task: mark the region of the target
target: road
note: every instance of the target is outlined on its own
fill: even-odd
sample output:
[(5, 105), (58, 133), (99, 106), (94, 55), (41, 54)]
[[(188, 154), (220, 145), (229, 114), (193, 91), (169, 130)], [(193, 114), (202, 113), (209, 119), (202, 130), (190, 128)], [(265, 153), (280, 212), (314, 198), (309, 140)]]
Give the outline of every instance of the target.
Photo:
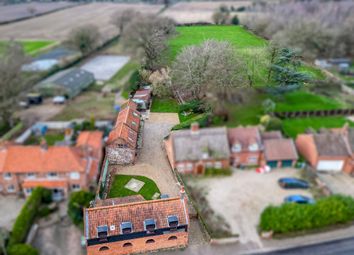
[(354, 254), (354, 238), (354, 237), (337, 240), (331, 241), (323, 243), (294, 248), (289, 249), (280, 251), (269, 252), (265, 253), (256, 253), (262, 255), (350, 255)]

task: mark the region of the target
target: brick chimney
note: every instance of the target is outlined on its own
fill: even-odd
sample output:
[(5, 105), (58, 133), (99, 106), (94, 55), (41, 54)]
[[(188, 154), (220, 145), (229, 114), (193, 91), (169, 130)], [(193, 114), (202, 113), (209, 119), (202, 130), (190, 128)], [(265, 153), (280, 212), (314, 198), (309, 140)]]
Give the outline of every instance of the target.
[(185, 190), (183, 185), (181, 185), (180, 188), (180, 197), (183, 201), (185, 197)]
[(193, 135), (199, 135), (199, 123), (197, 122), (193, 122), (191, 125), (191, 129), (190, 127), (191, 133)]

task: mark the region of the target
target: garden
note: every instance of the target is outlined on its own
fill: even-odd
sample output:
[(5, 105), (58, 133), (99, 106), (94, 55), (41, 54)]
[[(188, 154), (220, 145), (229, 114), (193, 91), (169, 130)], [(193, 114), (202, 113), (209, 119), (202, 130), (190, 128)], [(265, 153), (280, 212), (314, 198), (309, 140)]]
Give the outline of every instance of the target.
[(108, 197), (111, 198), (119, 197), (123, 197), (135, 195), (139, 195), (143, 196), (145, 200), (151, 200), (159, 198), (161, 193), (159, 189), (154, 181), (148, 178), (143, 176), (125, 175), (115, 175), (111, 184), (109, 193)]
[[(39, 52), (52, 45), (56, 44), (56, 42), (55, 41), (45, 40), (20, 40), (22, 41), (18, 41), (23, 48), (24, 52), (29, 55), (33, 56), (35, 55)], [(0, 55), (4, 50), (6, 46), (7, 46), (9, 42), (7, 41), (0, 41)]]

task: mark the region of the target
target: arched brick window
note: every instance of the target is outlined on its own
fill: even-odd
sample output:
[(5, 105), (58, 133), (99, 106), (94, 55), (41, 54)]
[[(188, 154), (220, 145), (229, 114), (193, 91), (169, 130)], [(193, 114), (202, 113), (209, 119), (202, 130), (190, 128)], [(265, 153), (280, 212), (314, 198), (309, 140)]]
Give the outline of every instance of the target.
[(105, 251), (109, 250), (109, 247), (105, 246), (103, 246), (99, 248), (99, 251)]
[(146, 242), (146, 244), (150, 244), (155, 243), (155, 240), (151, 239), (148, 239)]
[(173, 240), (177, 240), (177, 236), (170, 236), (168, 239), (169, 241)]
[(127, 242), (129, 243), (125, 243), (124, 242), (123, 247), (132, 247), (133, 246), (132, 243), (131, 243)]

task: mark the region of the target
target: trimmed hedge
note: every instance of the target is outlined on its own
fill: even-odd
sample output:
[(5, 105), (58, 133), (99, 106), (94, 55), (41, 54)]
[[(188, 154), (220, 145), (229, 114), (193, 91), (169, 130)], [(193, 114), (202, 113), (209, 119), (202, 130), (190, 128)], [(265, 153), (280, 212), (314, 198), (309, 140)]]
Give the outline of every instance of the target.
[(26, 244), (16, 244), (11, 246), (7, 249), (7, 251), (8, 255), (39, 255), (39, 254), (38, 250), (31, 246)]
[(8, 246), (10, 247), (14, 245), (19, 244), (24, 242), (31, 227), (37, 215), (41, 204), (45, 202), (49, 203), (51, 200), (48, 194), (50, 193), (46, 189), (38, 187), (32, 191), (32, 194), (27, 198), (26, 202), (22, 208), (19, 215), (17, 217), (10, 235)]
[(210, 168), (206, 168), (205, 171), (205, 176), (228, 176), (232, 175), (232, 173), (231, 169), (222, 169)]
[(260, 231), (272, 231), (276, 234), (283, 234), (302, 231), (318, 229), (338, 224), (342, 224), (350, 222), (354, 220), (354, 200), (352, 197), (339, 195), (335, 195), (318, 200), (315, 204), (309, 205), (304, 205), (291, 203), (278, 206), (268, 206), (262, 213), (260, 219)]

